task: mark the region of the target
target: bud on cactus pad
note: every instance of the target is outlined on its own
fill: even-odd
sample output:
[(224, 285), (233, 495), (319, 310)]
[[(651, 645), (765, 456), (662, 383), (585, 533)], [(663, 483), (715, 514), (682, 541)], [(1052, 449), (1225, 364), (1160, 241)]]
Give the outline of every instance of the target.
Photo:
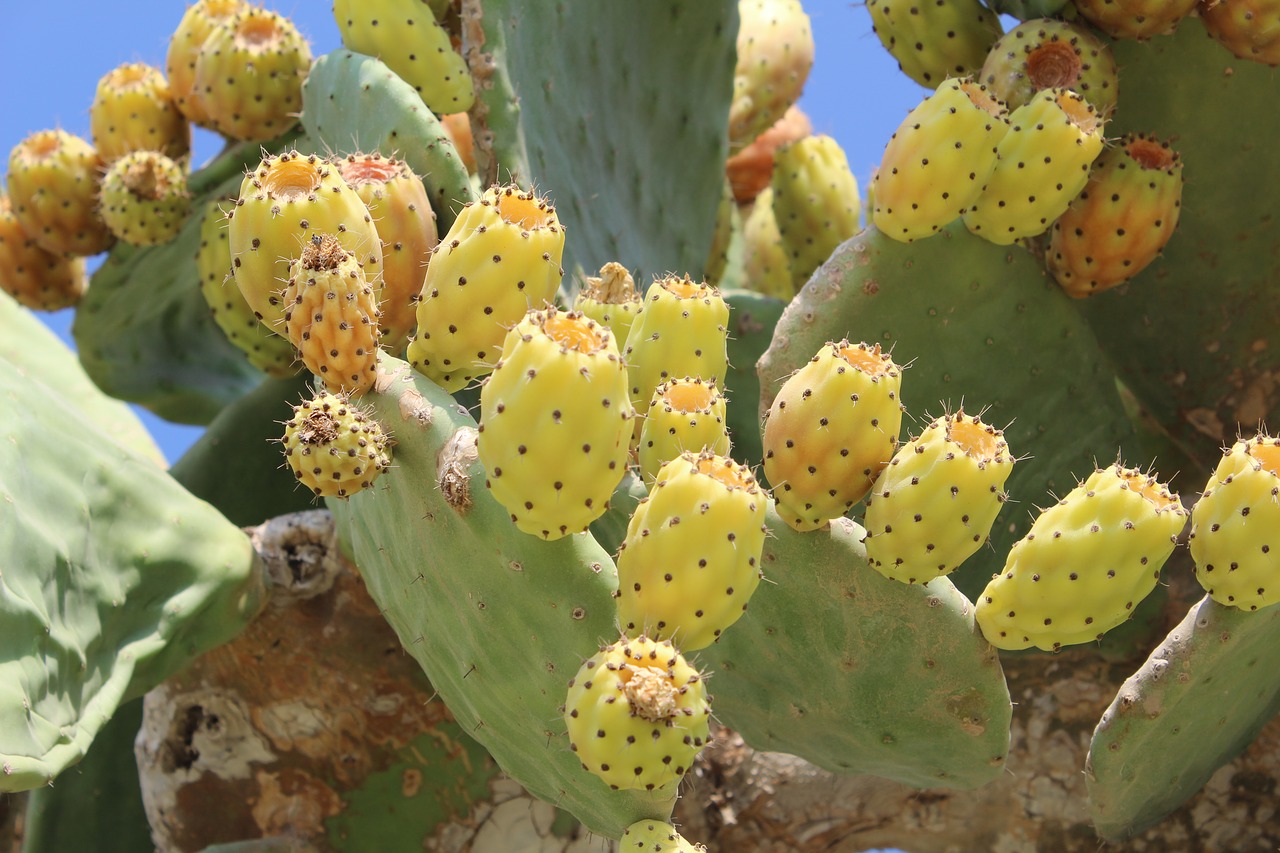
[(452, 46), (448, 31), (436, 21), (430, 10), (422, 0), (334, 0), (333, 11), (344, 44), (348, 49), (379, 58), (396, 74), (415, 88), (428, 108), (437, 114), (466, 112), (474, 102), (473, 80), (465, 60)]
[(705, 846), (691, 844), (671, 824), (653, 820), (644, 820), (631, 825), (624, 832), (619, 844), (619, 853), (700, 853), (705, 853)]
[(203, 108), (195, 82), (196, 63), (205, 41), (217, 26), (247, 8), (245, 0), (199, 0), (188, 7), (171, 38), (167, 52), (165, 68), (170, 90), (178, 109), (190, 122), (209, 128), (210, 120), (207, 111)]
[(877, 36), (908, 77), (928, 88), (934, 88), (946, 78), (976, 74), (981, 67), (991, 46), (1003, 33), (998, 16), (977, 0), (869, 0), (867, 7)]
[(905, 242), (929, 236), (965, 213), (981, 193), (997, 161), (997, 147), (1009, 127), (1005, 105), (972, 79), (949, 79), (940, 84), (936, 91), (910, 112), (888, 142), (872, 183), (874, 193), (873, 222), (888, 237)]
[(286, 462), (298, 480), (319, 496), (344, 498), (369, 487), (390, 464), (386, 437), (379, 423), (341, 397), (330, 394), (322, 394), (295, 407), (293, 417), (286, 423), (283, 441)]
[(1097, 28), (1115, 39), (1145, 40), (1157, 35), (1172, 33), (1180, 21), (1196, 9), (1198, 0), (1075, 0), (1075, 6), (1081, 17)]
[(818, 353), (785, 381), (766, 416), (763, 433), (765, 474), (772, 486), (779, 514), (792, 528), (802, 532), (816, 529), (845, 512), (866, 494), (897, 448), (902, 415), (900, 400), (901, 370), (879, 346), (845, 341), (826, 343)]
[(1114, 112), (1118, 93), (1116, 64), (1110, 47), (1086, 27), (1059, 20), (1039, 18), (1026, 21), (1010, 30), (993, 45), (979, 74), (979, 80), (991, 89), (993, 96), (1003, 100), (1011, 111), (1029, 102), (1038, 91), (1051, 88), (1070, 89), (1085, 97), (1105, 120)]
[(1223, 456), (1193, 509), (1189, 546), (1196, 565), (1196, 578), (1211, 598), (1220, 604), (1246, 610), (1256, 610), (1280, 602), (1280, 439), (1261, 434), (1250, 439), (1237, 441)]
[(635, 288), (633, 277), (624, 266), (616, 262), (608, 262), (601, 267), (598, 276), (588, 277), (575, 298), (574, 309), (609, 329), (620, 348), (625, 345), (632, 324), (641, 307), (641, 298)]
[(418, 330), (406, 353), (413, 367), (451, 393), (493, 370), (509, 328), (518, 322), (528, 311), (550, 305), (560, 283), (565, 231), (548, 199), (513, 185), (489, 187), (478, 201), (466, 205), (436, 249), (429, 263), (416, 313)]
[(345, 250), (357, 256), (380, 303), (382, 283), (382, 244), (363, 200), (342, 178), (335, 166), (320, 158), (292, 151), (265, 158), (242, 182), (235, 208), (229, 212), (228, 236), (236, 282), (252, 310), (273, 332), (283, 333), (283, 306), (280, 295), (288, 278), (290, 261), (298, 256), (315, 233), (335, 234)]
[(1039, 92), (1032, 100), (1010, 114), (1010, 128), (997, 148), (998, 160), (985, 189), (962, 219), (969, 231), (999, 245), (1008, 245), (1019, 239), (1044, 233), (1086, 185), (1091, 165), (1103, 148), (1103, 124), (1093, 107), (1083, 97), (1069, 90), (1052, 89)]
[(38, 131), (24, 139), (9, 153), (7, 187), (13, 211), (25, 232), (42, 248), (55, 254), (87, 256), (107, 250), (115, 239), (99, 215), (98, 204), (102, 163), (95, 149), (85, 140), (61, 130)]
[(739, 24), (733, 98), (729, 119), (730, 154), (741, 150), (784, 115), (788, 108), (798, 101), (813, 64), (814, 44), (809, 18), (799, 0), (738, 0)]
[(1003, 488), (1014, 463), (1001, 431), (962, 411), (936, 419), (918, 436), (902, 446), (876, 482), (869, 498), (864, 522), (868, 533), (864, 543), (872, 566), (887, 577), (906, 583), (925, 583), (954, 570), (983, 545), (1006, 498)]
[(703, 678), (669, 642), (658, 642), (643, 636), (635, 639), (623, 638), (584, 662), (570, 684), (563, 712), (571, 747), (585, 768), (615, 789), (655, 790), (679, 781), (709, 739), (710, 707)]
[(583, 531), (608, 508), (610, 497), (625, 473), (633, 413), (628, 400), (626, 371), (609, 330), (580, 314), (551, 309), (531, 311), (506, 334), (499, 362), (481, 389), (481, 412), (477, 450), (488, 474), (486, 482), (494, 497), (506, 508), (518, 529), (550, 541)]
[(730, 442), (726, 425), (726, 400), (715, 384), (695, 377), (684, 377), (661, 383), (655, 391), (642, 426), (638, 453), (641, 475), (647, 483), (652, 483), (662, 467), (685, 451), (700, 452), (705, 449), (722, 456), (730, 455)]
[(1052, 652), (1063, 646), (1091, 642), (1128, 619), (1136, 605), (1154, 589), (1162, 565), (1171, 553), (1188, 514), (1177, 497), (1155, 478), (1116, 464), (1095, 472), (1057, 504), (1038, 515), (1027, 534), (1012, 546), (1002, 573), (994, 576), (976, 602), (975, 618), (986, 639), (999, 649), (1017, 650), (1033, 646)]
[(1280, 65), (1280, 4), (1273, 0), (1201, 0), (1200, 15), (1206, 29), (1210, 35), (1237, 57), (1273, 66)]
[(112, 70), (100, 79), (89, 112), (90, 125), (94, 144), (104, 162), (109, 163), (127, 153), (142, 150), (158, 151), (175, 160), (182, 161), (189, 153), (191, 133), (187, 120), (177, 108), (163, 74), (157, 69), (142, 63), (127, 63)]
[(13, 212), (7, 195), (0, 195), (0, 289), (11, 295), (22, 305), (33, 310), (54, 311), (77, 305), (87, 286), (87, 280), (83, 259), (54, 254), (41, 248), (26, 234)]
[(815, 270), (824, 263), (838, 245), (854, 235), (860, 228), (861, 207), (857, 181), (851, 171), (844, 151), (832, 136), (815, 135), (781, 147), (776, 154), (772, 185), (772, 204), (784, 248), (788, 254), (794, 290), (799, 290)]
[(312, 60), (309, 44), (289, 19), (261, 7), (248, 6), (215, 26), (201, 46), (196, 62), (194, 83), (211, 128), (235, 140), (264, 141), (276, 137), (295, 124), (302, 105), (302, 84)]
[(190, 199), (186, 183), (186, 169), (165, 155), (154, 151), (134, 151), (115, 160), (107, 170), (101, 185), (100, 212), (103, 220), (118, 239), (135, 246), (154, 246), (173, 240), (182, 228), (190, 209)]
[(1127, 135), (1117, 146), (1105, 149), (1094, 164), (1086, 186), (1054, 223), (1045, 260), (1047, 268), (1068, 295), (1079, 298), (1093, 295), (1128, 281), (1154, 261), (1172, 236), (1179, 221), (1183, 183), (1182, 158), (1167, 144), (1145, 135)]
[(375, 378), (380, 336), (376, 298), (356, 257), (344, 250), (336, 236), (315, 234), (297, 259), (291, 264), (288, 283), (282, 295), (285, 308), (284, 323), (287, 338), (298, 350), (306, 367), (333, 393), (360, 394), (372, 387)]

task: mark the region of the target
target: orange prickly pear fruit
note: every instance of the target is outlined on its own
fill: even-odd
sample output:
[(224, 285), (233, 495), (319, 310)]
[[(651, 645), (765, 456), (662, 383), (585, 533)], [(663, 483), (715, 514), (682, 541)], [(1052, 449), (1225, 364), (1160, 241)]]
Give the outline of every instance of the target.
[(26, 307), (42, 311), (55, 311), (76, 305), (88, 287), (84, 261), (80, 258), (53, 254), (40, 247), (24, 230), (13, 213), (8, 197), (0, 193), (0, 288)]
[(13, 212), (25, 232), (44, 250), (60, 255), (87, 256), (97, 254), (109, 248), (116, 239), (99, 214), (99, 196), (103, 164), (95, 148), (83, 139), (61, 130), (47, 130), (30, 134), (11, 150), (8, 162), (7, 188)]

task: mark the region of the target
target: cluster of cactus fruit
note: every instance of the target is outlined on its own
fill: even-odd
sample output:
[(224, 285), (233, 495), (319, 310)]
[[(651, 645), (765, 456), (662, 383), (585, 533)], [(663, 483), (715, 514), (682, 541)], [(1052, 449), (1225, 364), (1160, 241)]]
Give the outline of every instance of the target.
[[(287, 18), (237, 0), (198, 0), (173, 33), (165, 70), (129, 63), (103, 76), (90, 110), (93, 144), (57, 130), (34, 133), (12, 151), (0, 211), (0, 284), (22, 305), (43, 311), (71, 306), (87, 296), (84, 258), (121, 243), (155, 252), (183, 244), (215, 332), (255, 369), (283, 381), (302, 374), (317, 390), (284, 418), (284, 463), (303, 490), (330, 502), (378, 605), (449, 704), (511, 775), (630, 851), (696, 850), (669, 822), (679, 784), (712, 740), (710, 683), (746, 666), (731, 639), (752, 629), (749, 603), (794, 580), (773, 557), (828, 546), (887, 580), (888, 595), (959, 594), (946, 577), (995, 553), (1003, 558), (955, 631), (1006, 651), (1091, 644), (1127, 621), (1157, 585), (1185, 530), (1197, 581), (1218, 605), (1250, 612), (1279, 603), (1280, 440), (1245, 422), (1188, 511), (1166, 477), (1119, 462), (1097, 470), (1038, 513), (1018, 538), (997, 529), (1011, 499), (1039, 501), (1045, 494), (1015, 488), (1021, 453), (1035, 457), (1031, 431), (989, 423), (1014, 421), (993, 384), (920, 387), (937, 418), (907, 408), (924, 353), (874, 325), (813, 318), (837, 281), (875, 300), (883, 278), (910, 281), (905, 252), (1000, 246), (999, 263), (1043, 272), (1075, 299), (1156, 284), (1141, 276), (1175, 240), (1183, 201), (1182, 157), (1156, 129), (1107, 135), (1125, 108), (1111, 40), (1166, 38), (1198, 4), (1077, 0), (1075, 19), (1029, 18), (1004, 34), (997, 13), (977, 0), (868, 3), (877, 35), (908, 75), (931, 91), (889, 139), (864, 201), (841, 146), (813, 132), (796, 105), (815, 55), (811, 24), (799, 0), (726, 0), (696, 14), (738, 23), (713, 132), (713, 186), (697, 240), (673, 274), (632, 275), (654, 259), (577, 233), (585, 215), (551, 179), (534, 182), (518, 101), (493, 65), (515, 26), (484, 2), (334, 2), (345, 49), (317, 59)], [(1201, 24), (1239, 58), (1277, 65), (1276, 8), (1250, 0), (1200, 2)], [(262, 159), (197, 185), (189, 161), (191, 122), (264, 148)], [(739, 376), (746, 313), (782, 315), (760, 365), (758, 395)], [(325, 111), (354, 90), (397, 108), (370, 120)], [(498, 641), (490, 606), (526, 595), (529, 611)], [(531, 635), (546, 666), (512, 663)], [(477, 148), (444, 117), (469, 111)], [(890, 258), (864, 279), (848, 271), (874, 256)], [(493, 53), (467, 54), (468, 26)], [(1120, 833), (1160, 818), (1139, 810)], [(750, 719), (735, 696), (724, 718)], [(933, 757), (901, 770), (914, 780)], [(714, 668), (718, 646), (734, 665)]]

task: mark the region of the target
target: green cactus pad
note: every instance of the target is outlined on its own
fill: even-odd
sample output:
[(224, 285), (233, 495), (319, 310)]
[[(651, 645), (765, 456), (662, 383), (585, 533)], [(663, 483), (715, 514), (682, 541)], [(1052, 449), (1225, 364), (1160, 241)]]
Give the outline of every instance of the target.
[(974, 627), (972, 604), (944, 577), (923, 585), (907, 585), (883, 577), (867, 565), (860, 526), (841, 518), (819, 532), (795, 533), (771, 509), (763, 563), (764, 579), (746, 614), (698, 658), (714, 672), (710, 681), (716, 715), (756, 749), (789, 752), (834, 772), (874, 774), (919, 787), (974, 788), (1002, 774), (1009, 743), (1012, 706), (996, 652)]
[(1280, 608), (1272, 607), (1255, 613), (1224, 607), (1207, 598), (1195, 605), (1135, 674), (1125, 681), (1095, 730), (1085, 766), (1090, 815), (1100, 836), (1117, 841), (1136, 836), (1165, 817), (1198, 791), (1216, 770), (1239, 754), (1280, 709), (1280, 682), (1273, 676), (1280, 666)]
[(947, 408), (963, 407), (1003, 431), (1011, 453), (1021, 458), (1006, 486), (1012, 502), (1003, 509), (991, 534), (992, 549), (983, 549), (951, 576), (961, 589), (974, 596), (1001, 566), (1007, 547), (1029, 529), (1033, 507), (1053, 504), (1050, 493), (1064, 494), (1075, 485), (1075, 477), (1092, 469), (1094, 459), (1109, 459), (1135, 438), (1115, 388), (1112, 370), (1100, 355), (1093, 335), (1030, 254), (1017, 247), (997, 247), (967, 233), (957, 222), (938, 235), (910, 244), (897, 243), (870, 227), (841, 246), (782, 314), (771, 347), (761, 359), (762, 402), (767, 406), (785, 377), (804, 363), (827, 341), (847, 337), (891, 348), (895, 361), (909, 365), (902, 378), (902, 401), (911, 417), (905, 425), (912, 432)]
[[(722, 290), (722, 296), (730, 306), (729, 335), (727, 346), (728, 368), (723, 390), (727, 399), (727, 423), (731, 444), (731, 455), (741, 463), (758, 468), (763, 456), (759, 407), (760, 383), (756, 370), (756, 362), (769, 347), (774, 329), (786, 305), (783, 300), (747, 290)], [(762, 469), (757, 471), (757, 477), (765, 483)]]
[(628, 824), (645, 817), (668, 818), (675, 793), (617, 792), (583, 770), (570, 749), (560, 712), (572, 675), (599, 646), (617, 639), (613, 599), (616, 577), (611, 557), (589, 536), (580, 534), (549, 542), (520, 532), (484, 486), (485, 474), (474, 453), (475, 421), (448, 395), (400, 361), (383, 354), (379, 383), (362, 398), (397, 441), (395, 465), (369, 491), (328, 503), (374, 597), (406, 649), (420, 664), (465, 731), (482, 743), (509, 774), (536, 795), (571, 812), (592, 830), (617, 839)]

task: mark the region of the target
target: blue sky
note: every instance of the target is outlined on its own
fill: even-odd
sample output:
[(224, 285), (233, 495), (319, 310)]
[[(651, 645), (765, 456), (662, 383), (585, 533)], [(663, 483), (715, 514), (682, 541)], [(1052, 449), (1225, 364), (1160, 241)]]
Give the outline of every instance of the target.
[[(5, 3), (6, 41), (0, 59), (0, 100), (5, 114), (0, 126), (0, 150), (6, 153), (29, 133), (56, 126), (89, 139), (88, 110), (99, 77), (121, 63), (139, 61), (162, 67), (169, 36), (187, 7), (183, 0), (134, 0), (128, 3), (89, 3), (84, 0), (44, 0), (28, 3)], [(866, 6), (834, 0), (804, 0), (815, 33), (816, 61), (801, 103), (817, 131), (834, 137), (845, 150), (854, 173), (864, 186), (888, 139), (903, 117), (926, 92), (902, 74), (874, 36)], [(339, 36), (327, 0), (290, 0), (264, 5), (291, 17), (310, 41), (317, 56), (339, 46)], [(171, 462), (201, 433), (198, 428), (174, 426), (140, 411)], [(194, 162), (201, 163), (220, 150), (220, 139), (204, 131), (196, 131)], [(45, 316), (51, 327), (65, 335), (72, 319), (70, 310)]]

